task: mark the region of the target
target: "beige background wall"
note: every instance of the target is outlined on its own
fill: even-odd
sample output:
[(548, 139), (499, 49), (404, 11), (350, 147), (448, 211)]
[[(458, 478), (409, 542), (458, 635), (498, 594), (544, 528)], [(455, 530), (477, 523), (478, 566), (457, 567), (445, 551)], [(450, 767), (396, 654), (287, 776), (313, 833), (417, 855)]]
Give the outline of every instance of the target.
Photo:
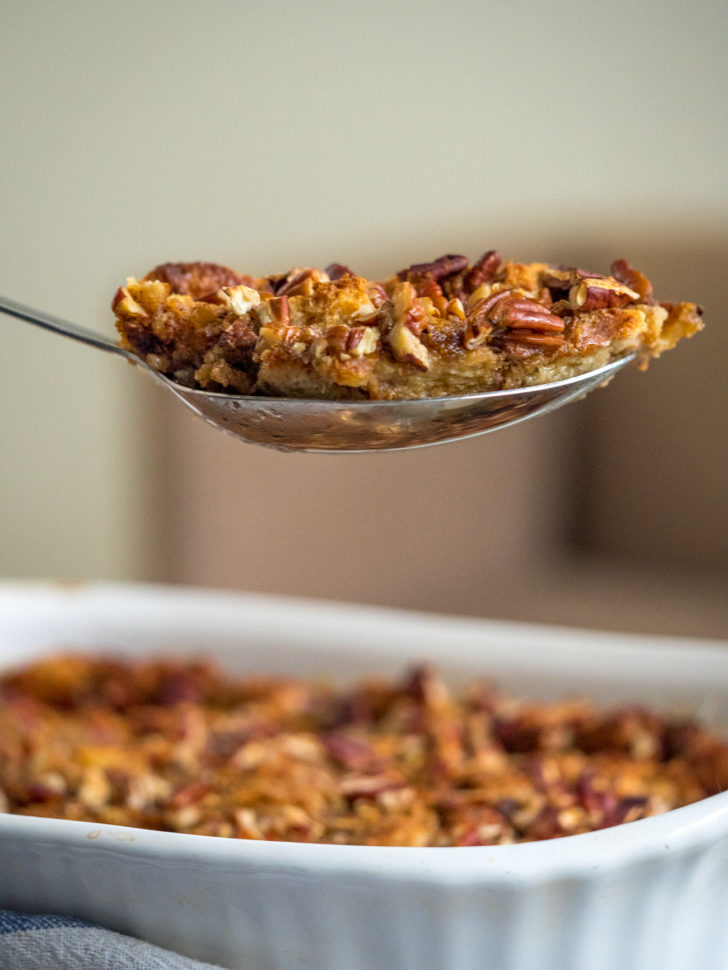
[(465, 3), (207, 3), (23, 3), (6, 0), (1, 39), (0, 292), (112, 333), (108, 303), (118, 283), (166, 259), (213, 259), (256, 273), (340, 259), (373, 276), (450, 250), (478, 254), (494, 245), (519, 258), (564, 259), (604, 266), (624, 254), (654, 277), (665, 297), (698, 299), (706, 305), (707, 332), (643, 374), (626, 375), (587, 402), (530, 425), (445, 448), (387, 456), (285, 456), (241, 445), (200, 426), (121, 362), (0, 317), (5, 362), (0, 430), (0, 576), (156, 579), (318, 595), (436, 609), (603, 626), (728, 636), (725, 377), (726, 234), (726, 9), (723, 3)]

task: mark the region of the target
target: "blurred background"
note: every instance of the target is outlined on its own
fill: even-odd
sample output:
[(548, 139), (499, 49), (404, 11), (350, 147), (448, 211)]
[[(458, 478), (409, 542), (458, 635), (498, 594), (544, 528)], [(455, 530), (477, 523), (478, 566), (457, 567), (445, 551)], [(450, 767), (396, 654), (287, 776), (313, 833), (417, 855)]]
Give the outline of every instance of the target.
[(167, 260), (210, 260), (258, 275), (339, 260), (374, 278), (450, 251), (476, 257), (491, 247), (519, 259), (577, 263), (601, 272), (622, 256), (652, 277), (659, 298), (703, 303), (707, 328), (646, 371), (626, 373), (584, 402), (510, 430), (433, 449), (378, 455), (286, 455), (242, 444), (208, 428), (122, 361), (0, 316), (4, 360), (0, 436), (0, 577), (147, 580), (227, 587), (588, 627), (728, 637), (728, 422), (726, 412), (728, 206), (725, 43), (728, 9), (722, 2), (556, 0), (524, 3), (243, 2), (209, 0), (208, 4), (5, 0), (0, 51), (3, 150), (0, 156), (0, 293), (112, 334), (111, 297), (121, 282)]

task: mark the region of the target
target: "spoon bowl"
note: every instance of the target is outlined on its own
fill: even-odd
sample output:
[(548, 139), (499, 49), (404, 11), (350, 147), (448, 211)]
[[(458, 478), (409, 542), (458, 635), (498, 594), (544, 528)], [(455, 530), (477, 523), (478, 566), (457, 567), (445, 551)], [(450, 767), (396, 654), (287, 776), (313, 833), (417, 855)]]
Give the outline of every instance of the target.
[(405, 400), (359, 401), (293, 399), (219, 393), (187, 388), (156, 372), (133, 353), (91, 330), (0, 297), (0, 311), (17, 318), (122, 357), (140, 367), (208, 423), (245, 441), (285, 451), (329, 452), (351, 452), (399, 450), (443, 443), (490, 432), (554, 410), (605, 384), (635, 356), (629, 353), (599, 368), (552, 383), (456, 396)]

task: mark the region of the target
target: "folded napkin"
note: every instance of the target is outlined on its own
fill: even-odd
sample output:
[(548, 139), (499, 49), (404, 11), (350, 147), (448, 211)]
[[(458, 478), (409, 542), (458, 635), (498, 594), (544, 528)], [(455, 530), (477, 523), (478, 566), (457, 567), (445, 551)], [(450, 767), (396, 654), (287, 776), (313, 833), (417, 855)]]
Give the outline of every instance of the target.
[(209, 964), (196, 961), (131, 937), (107, 930), (86, 921), (57, 915), (34, 915), (0, 910), (0, 970), (222, 970)]

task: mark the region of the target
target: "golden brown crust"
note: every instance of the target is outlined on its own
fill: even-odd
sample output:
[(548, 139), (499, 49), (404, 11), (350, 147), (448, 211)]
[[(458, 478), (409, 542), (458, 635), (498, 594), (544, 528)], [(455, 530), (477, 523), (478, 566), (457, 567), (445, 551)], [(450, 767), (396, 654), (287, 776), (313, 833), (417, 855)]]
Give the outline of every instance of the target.
[(324, 270), (296, 268), (284, 275), (255, 278), (209, 263), (169, 263), (156, 268), (140, 281), (130, 278), (112, 302), (123, 343), (155, 369), (184, 384), (211, 390), (293, 397), (365, 399), (412, 398), (447, 395), (549, 382), (587, 370), (624, 353), (635, 352), (643, 364), (703, 327), (695, 304), (657, 304), (649, 280), (623, 260), (614, 261), (610, 277), (577, 268), (503, 261), (497, 251), (488, 251), (471, 266), (465, 256), (447, 255), (432, 262), (410, 266), (384, 282), (371, 282), (336, 263)]
[(0, 678), (0, 811), (237, 838), (376, 845), (467, 846), (532, 841), (599, 829), (666, 811), (728, 788), (728, 743), (696, 725), (633, 706), (603, 711), (582, 699), (545, 703), (504, 697), (490, 685), (477, 682), (454, 694), (432, 669), (419, 668), (397, 683), (371, 679), (344, 690), (292, 679), (225, 677), (209, 664), (166, 659), (136, 663), (60, 655)]

